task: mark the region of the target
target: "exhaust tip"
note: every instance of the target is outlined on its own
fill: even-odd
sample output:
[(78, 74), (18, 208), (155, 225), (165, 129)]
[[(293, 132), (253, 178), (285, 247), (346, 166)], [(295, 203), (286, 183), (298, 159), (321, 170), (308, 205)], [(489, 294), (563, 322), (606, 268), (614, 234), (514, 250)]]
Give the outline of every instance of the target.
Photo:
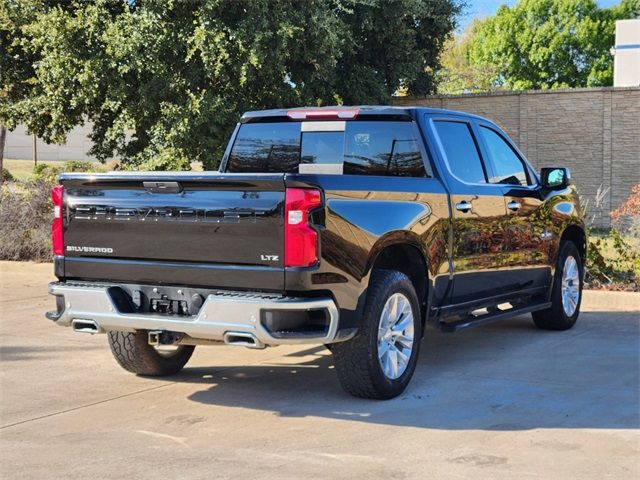
[(102, 332), (99, 326), (94, 320), (86, 319), (72, 319), (72, 327), (74, 331), (82, 333), (89, 333), (93, 334)]
[(243, 346), (248, 348), (261, 349), (266, 348), (266, 345), (261, 342), (253, 333), (245, 332), (226, 332), (224, 336), (224, 343), (228, 345), (239, 346)]

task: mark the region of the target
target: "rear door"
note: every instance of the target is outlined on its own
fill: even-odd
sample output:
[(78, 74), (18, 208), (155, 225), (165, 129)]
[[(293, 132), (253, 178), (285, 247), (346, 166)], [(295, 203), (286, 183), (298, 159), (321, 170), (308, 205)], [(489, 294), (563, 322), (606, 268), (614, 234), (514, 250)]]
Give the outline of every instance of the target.
[(125, 173), (92, 176), (67, 174), (62, 180), (65, 190), (65, 277), (96, 280), (240, 288), (270, 288), (280, 291), (284, 286), (283, 247), (283, 219), (284, 179), (282, 174), (253, 175)]
[(488, 183), (491, 174), (482, 158), (473, 123), (466, 117), (450, 115), (430, 116), (429, 123), (435, 138), (443, 177), (446, 181), (450, 193), (451, 211), (453, 231), (452, 258), (454, 275), (450, 303), (454, 305), (477, 303), (484, 299), (505, 293), (511, 282), (503, 267), (505, 261), (503, 247), (505, 232), (503, 226), (507, 218), (506, 208), (504, 203), (502, 186)]

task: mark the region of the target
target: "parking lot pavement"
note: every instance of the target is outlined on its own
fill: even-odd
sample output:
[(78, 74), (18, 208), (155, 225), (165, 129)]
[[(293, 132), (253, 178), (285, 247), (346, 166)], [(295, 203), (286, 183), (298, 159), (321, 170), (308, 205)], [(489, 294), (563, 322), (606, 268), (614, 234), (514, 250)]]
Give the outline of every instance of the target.
[(138, 378), (120, 369), (111, 357), (105, 336), (79, 334), (56, 326), (43, 318), (43, 312), (54, 307), (45, 287), (51, 276), (51, 266), (0, 262), (0, 353), (0, 478), (186, 478), (190, 479), (303, 478), (458, 478), (640, 479), (640, 297), (629, 294), (585, 294), (585, 308), (575, 329), (567, 332), (538, 332), (526, 316), (450, 335), (428, 330), (415, 376), (406, 393), (387, 402), (358, 400), (343, 393), (335, 377), (329, 352), (323, 348), (280, 347), (261, 351), (229, 347), (198, 347), (185, 371), (169, 379)]

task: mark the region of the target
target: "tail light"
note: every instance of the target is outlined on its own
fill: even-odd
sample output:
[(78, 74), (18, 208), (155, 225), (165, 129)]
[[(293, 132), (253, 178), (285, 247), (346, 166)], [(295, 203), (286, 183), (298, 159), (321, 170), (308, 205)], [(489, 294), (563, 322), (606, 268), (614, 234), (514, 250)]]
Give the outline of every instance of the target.
[(319, 190), (298, 188), (287, 188), (285, 195), (285, 267), (306, 267), (315, 264), (318, 260), (318, 236), (316, 231), (308, 225), (308, 217), (310, 212), (321, 205), (321, 194)]
[(64, 255), (63, 226), (63, 199), (64, 187), (61, 185), (55, 185), (51, 192), (51, 199), (54, 205), (54, 218), (51, 230), (53, 255)]

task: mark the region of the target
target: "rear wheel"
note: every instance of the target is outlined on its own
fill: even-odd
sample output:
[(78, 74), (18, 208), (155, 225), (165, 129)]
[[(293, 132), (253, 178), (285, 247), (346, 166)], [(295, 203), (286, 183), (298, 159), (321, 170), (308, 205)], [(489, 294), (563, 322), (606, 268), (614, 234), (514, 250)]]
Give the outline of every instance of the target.
[(191, 357), (195, 347), (185, 345), (169, 348), (157, 348), (148, 344), (148, 332), (140, 330), (134, 333), (113, 331), (108, 332), (109, 343), (113, 356), (122, 368), (138, 375), (149, 376), (164, 376), (174, 374), (181, 370)]
[(553, 283), (551, 297), (552, 304), (550, 308), (532, 313), (534, 323), (538, 328), (548, 330), (566, 330), (572, 328), (577, 320), (579, 314), (583, 284), (583, 267), (581, 257), (574, 243), (568, 241), (563, 243), (561, 247)]
[(417, 297), (413, 285), (406, 275), (397, 271), (377, 270), (372, 274), (362, 322), (358, 334), (351, 340), (333, 344), (332, 351), (336, 370), (343, 388), (352, 395), (365, 398), (382, 399), (392, 398), (403, 392), (412, 377), (416, 366), (422, 330)]

